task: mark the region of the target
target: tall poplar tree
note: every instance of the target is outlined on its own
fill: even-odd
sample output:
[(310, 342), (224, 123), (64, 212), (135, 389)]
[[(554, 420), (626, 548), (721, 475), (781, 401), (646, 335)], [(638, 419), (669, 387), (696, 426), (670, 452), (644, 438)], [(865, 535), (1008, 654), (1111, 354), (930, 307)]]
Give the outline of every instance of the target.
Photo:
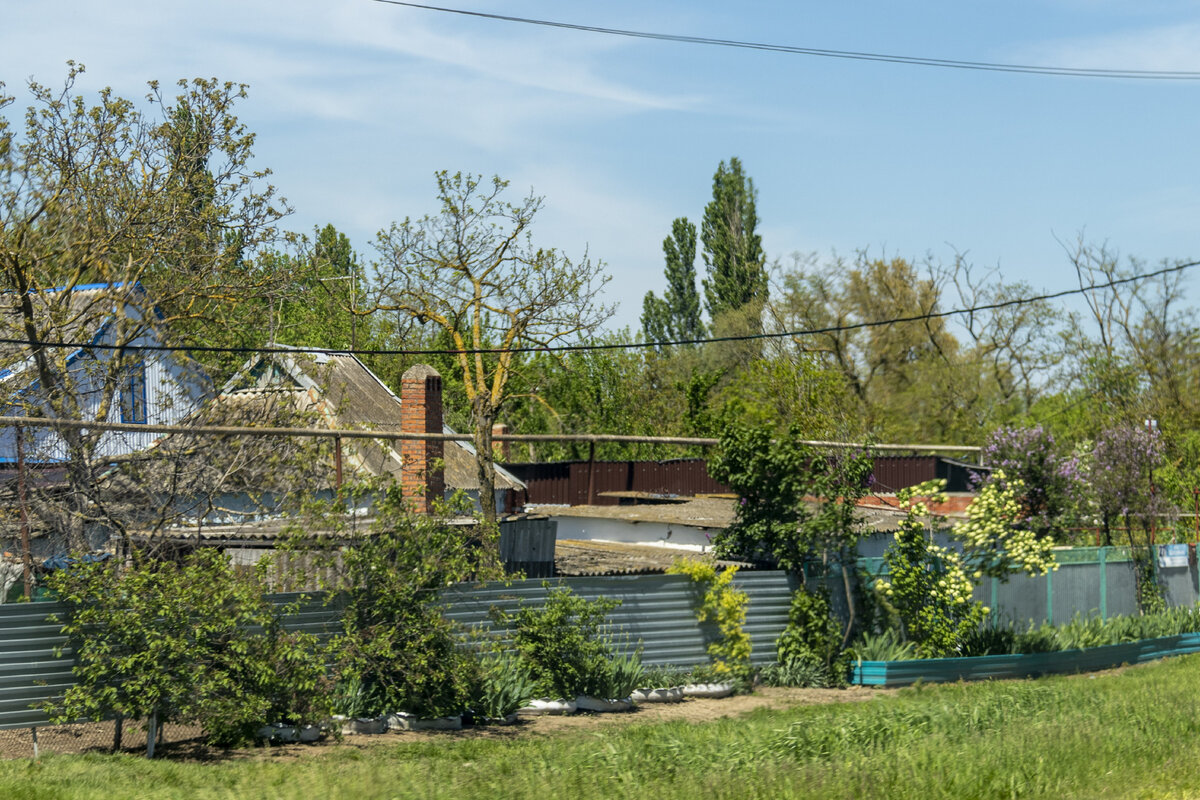
[(733, 156), (728, 165), (722, 160), (713, 178), (713, 200), (706, 206), (702, 222), (701, 234), (708, 277), (704, 282), (706, 306), (711, 320), (715, 323), (720, 316), (728, 312), (742, 309), (755, 302), (760, 308), (766, 303), (768, 289), (764, 254), (760, 236), (756, 233), (757, 221), (755, 206), (757, 193), (752, 180), (745, 176), (739, 159)]
[(665, 275), (668, 286), (662, 300), (649, 291), (645, 296), (642, 319), (643, 330), (647, 341), (682, 341), (699, 339), (704, 336), (705, 330), (701, 317), (699, 294), (696, 287), (695, 261), (696, 247), (696, 226), (684, 217), (673, 220), (671, 235), (664, 239)]

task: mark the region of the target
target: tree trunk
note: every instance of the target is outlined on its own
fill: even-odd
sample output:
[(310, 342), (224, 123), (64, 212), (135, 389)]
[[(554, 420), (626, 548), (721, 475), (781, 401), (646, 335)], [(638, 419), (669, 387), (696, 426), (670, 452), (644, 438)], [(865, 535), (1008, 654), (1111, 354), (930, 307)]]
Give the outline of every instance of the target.
[(856, 608), (853, 596), (853, 591), (848, 571), (844, 561), (841, 565), (841, 572), (848, 611), (848, 619), (841, 647), (844, 650), (850, 642), (856, 621)]
[(492, 429), (496, 415), (496, 410), (485, 393), (479, 393), (472, 404), (472, 412), (474, 429), (473, 442), (476, 452), (477, 475), (479, 486), (479, 501), (484, 519), (493, 525), (497, 520), (497, 510), (495, 498), (495, 469), (493, 451)]

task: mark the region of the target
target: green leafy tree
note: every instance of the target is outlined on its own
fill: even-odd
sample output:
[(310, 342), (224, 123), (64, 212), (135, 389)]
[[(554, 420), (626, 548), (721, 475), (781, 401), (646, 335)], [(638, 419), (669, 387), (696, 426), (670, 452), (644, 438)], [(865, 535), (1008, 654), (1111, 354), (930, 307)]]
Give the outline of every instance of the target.
[[(39, 346), (11, 349), (0, 361), (33, 359), (28, 381), (39, 390), (3, 399), (27, 415), (98, 423), (118, 416), (119, 389), (147, 355), (134, 349), (139, 341), (154, 335), (170, 344), (257, 344), (262, 298), (287, 284), (289, 276), (258, 268), (251, 257), (277, 239), (276, 223), (289, 209), (253, 162), (253, 136), (234, 113), (246, 87), (205, 78), (179, 82), (173, 98), (152, 81), (144, 106), (103, 89), (90, 99), (74, 87), (84, 68), (71, 63), (61, 89), (29, 81), (29, 104), (19, 123), (10, 122), (7, 113), (15, 100), (0, 93), (0, 295), (4, 297), (3, 335), (35, 342), (71, 342), (92, 337), (104, 323), (107, 340), (116, 350), (85, 352), (78, 369), (71, 350)], [(124, 529), (124, 512), (105, 497), (107, 465), (97, 461), (104, 430), (60, 429), (62, 467), (70, 489), (42, 519), (77, 549), (85, 549), (85, 522)], [(204, 365), (220, 374), (234, 357), (212, 357)], [(115, 286), (111, 292), (79, 290), (91, 283)], [(193, 386), (197, 394), (204, 382), (197, 374)]]
[(723, 556), (769, 561), (798, 574), (811, 562), (848, 561), (865, 530), (854, 512), (856, 501), (867, 493), (874, 460), (865, 451), (832, 456), (800, 443), (803, 431), (793, 425), (782, 435), (772, 426), (749, 426), (731, 421), (723, 431), (716, 456), (709, 465), (713, 477), (729, 486), (739, 497), (735, 521), (716, 538), (716, 551)]
[(705, 337), (705, 328), (701, 319), (700, 297), (696, 287), (695, 261), (696, 249), (696, 226), (683, 217), (675, 219), (672, 225), (672, 234), (663, 241), (667, 289), (662, 299), (657, 298), (653, 292), (648, 292), (644, 300), (642, 319), (643, 333), (647, 342), (696, 340)]
[(279, 269), (293, 276), (270, 319), (271, 340), (289, 344), (336, 349), (352, 349), (379, 344), (373, 337), (367, 321), (356, 314), (364, 288), (362, 267), (348, 237), (330, 224), (314, 230), (312, 240), (301, 239), (299, 255), (277, 252), (266, 254), (262, 260), (264, 268), (277, 264)]
[(61, 621), (75, 655), (75, 683), (49, 708), (54, 721), (99, 720), (114, 716), (134, 720), (199, 724), (213, 743), (232, 744), (247, 740), (263, 722), (289, 720), (320, 722), (325, 691), (323, 658), (312, 637), (284, 632), (279, 613), (264, 596), (260, 582), (236, 572), (218, 549), (200, 549), (179, 563), (138, 557), (130, 567), (120, 567), (112, 562), (80, 563), (51, 574), (50, 585), (67, 607)]
[(441, 593), (462, 582), (502, 578), (495, 527), (486, 523), (470, 526), (447, 524), (442, 518), (466, 512), (463, 497), (434, 515), (413, 514), (406, 508), (399, 485), (345, 487), (342, 499), (372, 497), (374, 517), (367, 529), (357, 529), (355, 519), (336, 513), (339, 504), (314, 503), (308, 510), (335, 526), (323, 554), (338, 567), (336, 588), (341, 590), (343, 632), (334, 642), (341, 684), (355, 683), (371, 701), (370, 713), (405, 710), (427, 718), (461, 714), (470, 695), (475, 671), (471, 656), (457, 646), (452, 623), (442, 613)]
[(717, 455), (710, 463), (710, 474), (739, 494), (734, 522), (717, 536), (714, 542), (718, 556), (769, 561), (798, 575), (835, 568), (840, 574), (849, 614), (841, 646), (850, 640), (856, 623), (857, 611), (851, 570), (865, 527), (856, 510), (857, 501), (867, 493), (874, 461), (869, 452), (844, 452), (832, 456), (800, 443), (802, 429), (794, 424), (782, 435), (773, 425), (753, 426), (732, 422), (725, 426)]
[(752, 180), (745, 175), (740, 160), (734, 156), (728, 163), (721, 162), (713, 178), (713, 198), (705, 208), (700, 233), (708, 276), (704, 281), (706, 308), (714, 325), (725, 313), (747, 309), (760, 313), (767, 299), (768, 285), (761, 236), (756, 232), (758, 221), (756, 210), (757, 193)]
[[(503, 419), (514, 431), (524, 433), (603, 433), (655, 436), (681, 434), (677, 390), (655, 379), (650, 370), (664, 356), (640, 349), (617, 347), (606, 349), (531, 356), (516, 376)], [(589, 444), (572, 442), (547, 442), (524, 446), (513, 453), (513, 460), (551, 460), (587, 458)], [(679, 450), (644, 444), (599, 443), (595, 447), (596, 459), (678, 457)], [(627, 328), (616, 332), (598, 334), (592, 341), (601, 345), (621, 345), (635, 341)]]

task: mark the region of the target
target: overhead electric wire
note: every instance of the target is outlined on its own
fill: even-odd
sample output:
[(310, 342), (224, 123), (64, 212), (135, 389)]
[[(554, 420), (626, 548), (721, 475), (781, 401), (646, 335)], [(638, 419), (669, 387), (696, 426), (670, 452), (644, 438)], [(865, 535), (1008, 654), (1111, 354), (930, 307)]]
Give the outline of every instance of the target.
[(1200, 261), (1193, 261), (1087, 286), (944, 311), (934, 311), (900, 317), (808, 329), (670, 341), (534, 346), (506, 348), (448, 349), (347, 349), (282, 346), (243, 347), (192, 345), (140, 345), (46, 341), (0, 337), (0, 344), (52, 349), (113, 350), (136, 352), (193, 352), (237, 354), (298, 353), (345, 355), (459, 355), (523, 353), (577, 352), (639, 349), (812, 336), (924, 321), (1030, 304), (1105, 289), (1175, 273), (1199, 266)]
[(682, 43), (748, 49), (798, 55), (968, 70), (1076, 77), (1154, 80), (1200, 80), (1200, 71), (1082, 68), (949, 59), (786, 45), (758, 42), (631, 30), (521, 17), (393, 0), (374, 0), (379, 3), (486, 19), (608, 35)]

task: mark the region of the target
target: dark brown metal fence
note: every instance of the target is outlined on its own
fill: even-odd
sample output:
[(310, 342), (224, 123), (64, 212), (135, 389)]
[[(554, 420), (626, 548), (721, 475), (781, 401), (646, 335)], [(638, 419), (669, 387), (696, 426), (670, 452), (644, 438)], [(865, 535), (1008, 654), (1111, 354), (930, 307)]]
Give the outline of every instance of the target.
[(665, 461), (584, 461), (505, 464), (505, 468), (525, 482), (528, 488), (528, 504), (618, 505), (620, 498), (605, 494), (612, 492), (638, 492), (650, 495), (672, 495), (687, 496), (729, 493), (729, 488), (712, 479), (708, 473), (706, 460), (701, 459), (680, 459)]
[[(528, 486), (526, 502), (531, 504), (600, 505), (618, 505), (622, 499), (608, 494), (614, 492), (636, 492), (648, 494), (688, 496), (730, 493), (731, 489), (710, 477), (705, 459), (679, 459), (664, 461), (580, 461), (516, 463), (504, 465)], [(970, 491), (970, 471), (984, 469), (955, 460), (933, 455), (927, 456), (875, 456), (873, 492), (887, 493), (933, 479), (946, 479), (948, 492)]]

